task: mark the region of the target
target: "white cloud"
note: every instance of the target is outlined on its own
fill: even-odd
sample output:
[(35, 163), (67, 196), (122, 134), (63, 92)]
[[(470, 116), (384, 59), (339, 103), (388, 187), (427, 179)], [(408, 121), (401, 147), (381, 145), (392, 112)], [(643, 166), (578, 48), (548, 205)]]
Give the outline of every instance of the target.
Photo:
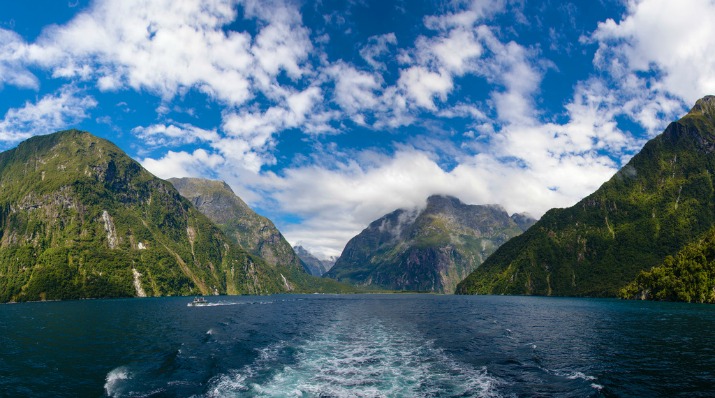
[(95, 79), (100, 90), (113, 91), (130, 87), (136, 90), (148, 90), (168, 100), (190, 89), (197, 89), (229, 105), (241, 105), (253, 98), (259, 90), (270, 97), (280, 85), (276, 79), (281, 70), (294, 80), (312, 71), (305, 61), (312, 50), (308, 30), (301, 25), (300, 14), (292, 5), (275, 2), (242, 2), (245, 17), (259, 19), (260, 28), (255, 37), (245, 32), (224, 31), (224, 27), (237, 17), (236, 5), (231, 2), (219, 0), (201, 1), (181, 1), (163, 0), (148, 2), (137, 0), (116, 1), (98, 0), (86, 11), (79, 14), (65, 25), (47, 28), (35, 44), (30, 45), (25, 54), (25, 60), (52, 69), (54, 77), (86, 80)]
[(274, 134), (281, 131), (302, 126), (308, 132), (314, 131), (318, 133), (323, 133), (331, 129), (322, 112), (312, 112), (314, 108), (322, 99), (322, 91), (316, 87), (310, 87), (300, 92), (286, 92), (285, 106), (273, 106), (263, 112), (255, 112), (245, 109), (238, 112), (224, 112), (221, 129), (225, 132), (225, 136), (212, 141), (212, 147), (218, 150), (226, 157), (232, 159), (248, 169), (258, 172), (264, 164), (271, 164), (273, 159), (269, 152), (274, 144)]
[(26, 49), (26, 44), (19, 35), (11, 31), (0, 29), (0, 88), (5, 84), (9, 84), (23, 88), (39, 89), (39, 82), (35, 75), (30, 72), (24, 65), (23, 56)]
[(608, 73), (621, 86), (618, 91), (626, 114), (654, 134), (702, 96), (715, 93), (715, 60), (712, 56), (715, 50), (715, 3), (708, 0), (694, 0), (686, 2), (675, 2), (664, 0), (648, 0), (638, 1), (630, 0), (628, 4), (626, 13), (619, 22), (609, 19), (599, 24), (591, 38), (600, 45), (593, 62)]
[(269, 76), (276, 76), (282, 69), (292, 78), (299, 78), (304, 73), (299, 63), (307, 58), (312, 46), (306, 29), (285, 24), (272, 24), (262, 29), (256, 38), (252, 51), (262, 70), (266, 72)]
[(215, 129), (209, 130), (204, 129), (188, 124), (180, 123), (174, 124), (156, 124), (144, 127), (142, 126), (136, 127), (131, 131), (145, 144), (151, 146), (174, 146), (199, 142), (214, 142), (219, 140), (219, 135)]
[(475, 60), (481, 56), (483, 52), (483, 48), (477, 36), (477, 30), (472, 26), (456, 27), (449, 31), (444, 32), (440, 35), (432, 38), (420, 37), (416, 43), (416, 52), (415, 56), (420, 64), (429, 65), (449, 71), (453, 75), (460, 76), (470, 72), (474, 72), (476, 65)]
[(360, 124), (364, 124), (364, 110), (373, 110), (379, 107), (381, 103), (378, 93), (381, 88), (381, 76), (376, 74), (361, 71), (352, 66), (343, 62), (339, 62), (326, 69), (326, 73), (335, 81), (335, 85), (334, 94), (336, 101), (344, 111)]
[(434, 103), (435, 96), (444, 101), (447, 99), (447, 94), (453, 89), (453, 81), (450, 75), (444, 71), (432, 72), (421, 66), (414, 66), (402, 71), (399, 79), (398, 84), (402, 91), (406, 94), (407, 98), (415, 102), (418, 106), (433, 110), (437, 109)]
[[(26, 44), (14, 33), (2, 30), (0, 36), (0, 55), (0, 82), (29, 86), (37, 85), (36, 78), (20, 67), (26, 63), (51, 70), (54, 78), (94, 82), (100, 91), (135, 90), (158, 94), (163, 100), (158, 112), (165, 114), (174, 98), (195, 89), (215, 99), (223, 114), (221, 129), (203, 129), (178, 123), (135, 127), (132, 132), (154, 146), (206, 142), (226, 156), (255, 171), (273, 159), (270, 153), (275, 135), (286, 129), (301, 128), (306, 132), (320, 134), (334, 131), (330, 124), (336, 113), (315, 105), (323, 100), (321, 86), (304, 83), (318, 76), (308, 60), (314, 49), (296, 4), (282, 1), (162, 0), (148, 2), (141, 0), (96, 0), (88, 9), (78, 14), (66, 24), (47, 27), (34, 44)], [(239, 16), (239, 8), (245, 18), (256, 20), (256, 35), (224, 29)]]
[(71, 86), (64, 86), (56, 94), (48, 94), (34, 103), (26, 102), (23, 107), (9, 109), (0, 123), (0, 142), (14, 143), (32, 136), (52, 133), (56, 131), (66, 129), (89, 117), (88, 110), (95, 107), (97, 103), (93, 97), (83, 94)]
[(380, 70), (387, 69), (384, 61), (379, 60), (390, 52), (390, 46), (395, 46), (397, 43), (397, 39), (395, 33), (386, 33), (388, 34), (379, 35), (368, 38), (368, 44), (359, 51), (360, 55), (373, 69)]
[(225, 159), (219, 155), (210, 153), (203, 149), (197, 149), (193, 153), (168, 151), (166, 155), (160, 159), (146, 158), (141, 162), (146, 169), (158, 177), (166, 179), (174, 177), (203, 177), (214, 174), (214, 171), (224, 163)]
[(169, 99), (185, 88), (198, 88), (228, 103), (243, 103), (251, 96), (249, 78), (252, 59), (250, 52), (251, 39), (248, 35), (236, 32), (224, 33), (221, 28), (235, 18), (236, 12), (231, 4), (217, 0), (200, 2), (186, 1), (104, 1), (100, 0), (65, 25), (46, 29), (36, 43), (31, 45), (27, 56), (29, 60), (52, 69), (56, 77), (87, 79), (95, 78), (101, 90), (116, 90), (128, 86), (138, 90), (145, 89)]

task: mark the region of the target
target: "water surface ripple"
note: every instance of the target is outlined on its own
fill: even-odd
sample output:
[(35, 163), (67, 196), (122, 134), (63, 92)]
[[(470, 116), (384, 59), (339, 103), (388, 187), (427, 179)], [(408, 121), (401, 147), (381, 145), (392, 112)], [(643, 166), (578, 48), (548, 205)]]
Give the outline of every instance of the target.
[(211, 397), (572, 397), (713, 396), (715, 392), (715, 347), (711, 338), (715, 325), (715, 307), (705, 305), (533, 297), (408, 295), (282, 295), (262, 297), (210, 297), (211, 306), (187, 308), (188, 298), (137, 299), (14, 304), (0, 306), (0, 396)]

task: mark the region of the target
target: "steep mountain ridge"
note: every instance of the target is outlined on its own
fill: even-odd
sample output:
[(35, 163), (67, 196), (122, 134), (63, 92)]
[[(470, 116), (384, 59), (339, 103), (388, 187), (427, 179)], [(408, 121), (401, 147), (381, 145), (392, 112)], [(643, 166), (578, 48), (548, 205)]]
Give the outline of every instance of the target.
[(303, 268), (299, 258), (281, 233), (269, 219), (254, 212), (225, 182), (198, 178), (170, 178), (169, 180), (182, 196), (191, 201), (194, 206), (250, 253), (263, 258), (269, 265), (285, 267)]
[[(333, 268), (323, 276), (363, 286), (370, 286), (383, 289), (452, 293), (457, 283), (465, 277), (502, 243), (522, 232), (521, 227), (500, 206), (486, 205), (465, 205), (456, 198), (444, 196), (431, 196), (423, 210), (411, 210), (399, 209), (373, 222), (361, 233), (349, 241)], [(519, 216), (521, 221), (527, 221), (523, 216)]]
[(715, 97), (709, 96), (698, 101), (687, 115), (667, 127), (663, 133), (647, 142), (641, 151), (599, 189), (570, 208), (550, 210), (529, 230), (505, 244), (458, 286), (457, 292), (467, 294), (532, 294), (543, 295), (614, 296), (641, 271), (661, 263), (667, 255), (673, 255), (690, 242), (700, 237), (715, 224), (713, 177), (715, 167)]

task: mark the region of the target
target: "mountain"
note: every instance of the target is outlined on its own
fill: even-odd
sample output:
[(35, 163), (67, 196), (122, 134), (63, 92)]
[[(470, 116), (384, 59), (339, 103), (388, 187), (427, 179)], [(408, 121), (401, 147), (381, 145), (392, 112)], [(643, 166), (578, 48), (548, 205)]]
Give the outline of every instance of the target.
[(0, 301), (67, 299), (94, 297), (151, 296), (206, 294), (270, 293), (290, 290), (290, 282), (284, 280), (261, 260), (249, 255), (237, 246), (187, 201), (168, 183), (153, 176), (113, 144), (84, 132), (72, 130), (29, 139), (14, 149), (0, 153), (0, 265)]
[(465, 294), (520, 294), (578, 296), (614, 296), (639, 273), (663, 262), (667, 255), (674, 255), (687, 244), (698, 239), (715, 224), (715, 200), (713, 188), (715, 165), (715, 97), (709, 96), (699, 100), (687, 115), (667, 127), (664, 132), (646, 143), (642, 150), (596, 191), (570, 208), (550, 210), (529, 230), (505, 244), (458, 286), (457, 292)]
[(315, 276), (321, 276), (331, 269), (334, 264), (335, 264), (335, 260), (322, 260), (316, 257), (310, 252), (306, 249), (299, 245), (293, 248), (296, 253), (303, 263), (306, 269), (306, 271)]
[(423, 210), (397, 210), (373, 222), (358, 235), (349, 241), (334, 267), (323, 276), (358, 285), (385, 289), (452, 293), (456, 285), (482, 262), (490, 254), (505, 241), (524, 232), (515, 219), (528, 225), (527, 219), (522, 216), (511, 217), (499, 206), (467, 205), (455, 198), (444, 196), (431, 196)]
[(169, 180), (182, 196), (189, 200), (200, 211), (251, 254), (261, 257), (270, 265), (277, 266), (303, 268), (300, 259), (285, 238), (268, 218), (258, 215), (240, 198), (231, 189), (225, 182), (198, 178), (171, 178)]
[(188, 200), (202, 213), (214, 223), (235, 243), (253, 255), (261, 258), (284, 279), (293, 292), (354, 292), (354, 288), (342, 284), (312, 276), (308, 266), (303, 263), (286, 239), (269, 219), (254, 212), (243, 200), (239, 198), (225, 182), (198, 178), (171, 178), (169, 180), (182, 196)]

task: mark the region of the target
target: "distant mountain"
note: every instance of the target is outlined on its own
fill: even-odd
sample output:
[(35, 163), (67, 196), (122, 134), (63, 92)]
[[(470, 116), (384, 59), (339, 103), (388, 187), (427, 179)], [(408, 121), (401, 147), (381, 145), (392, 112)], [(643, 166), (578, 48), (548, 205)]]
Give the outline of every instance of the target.
[(28, 139), (16, 148), (0, 154), (0, 302), (14, 301), (111, 297), (209, 294), (270, 293), (293, 290), (295, 282), (232, 243), (221, 231), (177, 192), (172, 185), (153, 176), (113, 144), (85, 132), (73, 130)]
[(498, 206), (466, 205), (454, 197), (433, 196), (428, 198), (426, 207), (421, 210), (397, 210), (373, 222), (357, 236), (350, 240), (333, 268), (323, 276), (358, 285), (385, 289), (452, 293), (458, 283), (477, 267), (498, 247), (509, 239), (522, 233), (523, 229), (535, 221), (522, 216), (509, 216), (504, 209)]
[(331, 269), (335, 263), (335, 259), (331, 260), (321, 260), (316, 257), (302, 246), (298, 245), (293, 248), (294, 250), (301, 260), (309, 273), (315, 276), (321, 276)]
[(473, 294), (518, 294), (592, 296), (616, 296), (621, 288), (633, 280), (639, 273), (663, 262), (666, 256), (674, 255), (686, 245), (697, 240), (715, 224), (715, 192), (713, 188), (713, 176), (715, 172), (715, 97), (709, 96), (698, 101), (689, 113), (678, 121), (670, 124), (663, 133), (649, 141), (637, 155), (598, 190), (568, 209), (551, 209), (528, 231), (503, 245), (458, 287), (458, 293)]
[(198, 178), (170, 178), (169, 182), (202, 213), (212, 221), (230, 238), (242, 248), (254, 255), (261, 258), (279, 273), (287, 278), (289, 284), (295, 291), (312, 292), (329, 292), (354, 291), (350, 287), (311, 276), (310, 267), (304, 264), (284, 237), (270, 220), (254, 212), (225, 182)]

